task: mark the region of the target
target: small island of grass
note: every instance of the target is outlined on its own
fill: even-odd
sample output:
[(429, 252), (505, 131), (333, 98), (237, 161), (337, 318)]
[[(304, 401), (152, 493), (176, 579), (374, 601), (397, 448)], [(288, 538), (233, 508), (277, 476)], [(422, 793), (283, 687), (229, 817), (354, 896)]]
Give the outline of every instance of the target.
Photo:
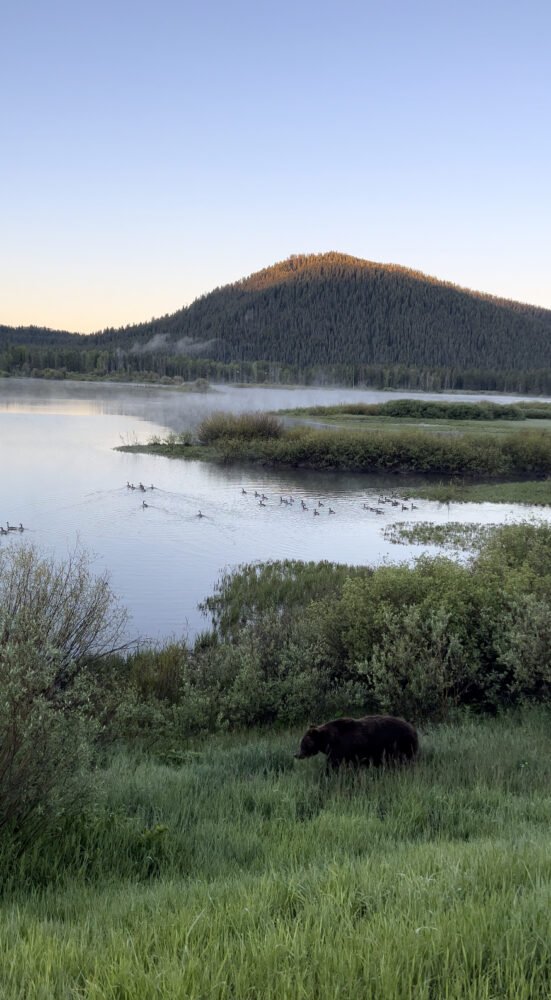
[[(277, 415), (265, 413), (213, 413), (200, 424), (195, 434), (188, 432), (153, 438), (148, 444), (123, 445), (120, 450), (156, 454), (174, 458), (198, 459), (228, 464), (248, 462), (265, 466), (375, 474), (390, 473), (405, 477), (427, 477), (424, 485), (415, 485), (415, 495), (440, 501), (511, 502), (549, 505), (551, 501), (551, 435), (546, 425), (548, 417), (537, 418), (539, 427), (527, 426), (528, 420), (522, 414), (531, 408), (504, 407), (505, 412), (480, 421), (474, 433), (472, 429), (473, 416), (468, 406), (493, 411), (492, 404), (461, 404), (461, 415), (452, 420), (447, 416), (447, 426), (438, 433), (425, 426), (405, 426), (401, 417), (386, 417), (386, 426), (374, 425), (366, 415), (362, 426), (314, 427), (302, 423), (289, 426)], [(497, 435), (486, 428), (490, 422), (513, 429)], [(439, 415), (441, 407), (450, 409), (451, 404), (430, 403)], [(392, 401), (392, 406), (417, 401)], [(422, 420), (440, 419), (424, 414)]]

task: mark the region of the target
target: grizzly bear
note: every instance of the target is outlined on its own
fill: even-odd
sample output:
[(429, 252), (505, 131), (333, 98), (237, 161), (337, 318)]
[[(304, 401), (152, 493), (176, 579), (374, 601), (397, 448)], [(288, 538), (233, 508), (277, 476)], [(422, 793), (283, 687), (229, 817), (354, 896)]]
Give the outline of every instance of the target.
[(418, 737), (414, 726), (403, 719), (385, 715), (373, 715), (358, 719), (350, 718), (340, 718), (316, 727), (311, 727), (302, 738), (296, 758), (301, 759), (313, 756), (320, 752), (327, 755), (327, 769), (337, 769), (342, 763), (363, 764), (378, 766), (387, 761), (403, 761), (413, 759), (418, 752)]

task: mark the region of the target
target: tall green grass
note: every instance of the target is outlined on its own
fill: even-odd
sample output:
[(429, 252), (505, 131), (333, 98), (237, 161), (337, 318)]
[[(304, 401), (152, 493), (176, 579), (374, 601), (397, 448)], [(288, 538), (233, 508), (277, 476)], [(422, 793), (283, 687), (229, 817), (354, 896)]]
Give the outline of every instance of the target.
[[(198, 436), (206, 457), (227, 462), (247, 461), (277, 466), (364, 472), (387, 472), (441, 474), (450, 476), (519, 477), (533, 475), (547, 475), (551, 470), (551, 434), (541, 430), (524, 430), (498, 436), (488, 433), (465, 434), (445, 433), (437, 435), (431, 432), (413, 428), (390, 430), (321, 430), (302, 426), (286, 429), (275, 418), (265, 414), (248, 414), (244, 415), (214, 414), (199, 427)], [(201, 447), (190, 449), (188, 444), (167, 440), (161, 443), (144, 446), (126, 446), (123, 450), (145, 450), (175, 457), (201, 457)]]
[(280, 437), (283, 430), (283, 425), (277, 417), (268, 413), (256, 412), (237, 414), (225, 412), (215, 412), (203, 420), (197, 430), (197, 437), (202, 444), (208, 445), (228, 437), (244, 441), (258, 439), (262, 440)]
[(320, 758), (298, 763), (291, 758), (300, 732), (222, 737), (174, 750), (170, 763), (118, 755), (103, 771), (95, 812), (44, 842), (37, 841), (5, 879), (0, 921), (0, 996), (15, 1000), (97, 1000), (146, 997), (229, 998), (367, 998), (386, 1000), (450, 998), (544, 1000), (551, 990), (551, 853), (548, 846), (551, 815), (551, 730), (549, 713), (541, 709), (491, 720), (469, 719), (421, 731), (422, 753), (416, 766), (394, 770), (347, 772), (326, 778)]
[(549, 419), (551, 415), (551, 405), (543, 403), (533, 404), (501, 404), (488, 401), (476, 402), (452, 401), (437, 401), (414, 398), (407, 399), (392, 399), (382, 403), (349, 403), (293, 409), (285, 412), (299, 416), (331, 416), (348, 415), (369, 417), (376, 416), (428, 420), (432, 419), (469, 420), (523, 420), (527, 417)]

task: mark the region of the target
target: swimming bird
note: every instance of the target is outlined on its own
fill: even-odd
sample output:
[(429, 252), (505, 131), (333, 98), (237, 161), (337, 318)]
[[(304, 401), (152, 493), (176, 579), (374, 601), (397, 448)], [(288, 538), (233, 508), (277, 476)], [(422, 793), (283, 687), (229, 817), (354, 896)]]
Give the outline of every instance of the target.
[(247, 493), (247, 491), (243, 488), (242, 487), (241, 492), (244, 495), (248, 494)]
[(149, 506), (145, 501), (142, 501), (142, 507), (144, 508), (148, 508)]
[(263, 507), (267, 507), (266, 506), (265, 502), (261, 499), (259, 502), (259, 506)]
[(202, 518), (206, 516), (199, 510), (198, 514), (196, 516), (200, 518)]
[(318, 507), (323, 507), (324, 505), (324, 503), (322, 501), (318, 500)]
[(315, 516), (320, 516), (319, 511), (320, 510), (314, 509), (313, 514)]
[(328, 513), (331, 514), (335, 514), (335, 511), (331, 508), (329, 508)]

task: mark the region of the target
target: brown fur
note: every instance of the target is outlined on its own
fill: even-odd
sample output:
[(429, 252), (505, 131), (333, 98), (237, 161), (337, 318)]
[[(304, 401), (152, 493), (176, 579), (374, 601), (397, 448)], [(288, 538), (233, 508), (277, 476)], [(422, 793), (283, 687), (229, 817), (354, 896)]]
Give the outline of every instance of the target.
[(418, 737), (414, 726), (402, 719), (391, 716), (373, 715), (358, 719), (348, 718), (340, 718), (316, 727), (311, 727), (302, 738), (296, 758), (301, 759), (312, 756), (320, 752), (327, 754), (327, 768), (337, 768), (343, 763), (364, 764), (378, 766), (387, 761), (404, 761), (414, 759), (418, 750)]

